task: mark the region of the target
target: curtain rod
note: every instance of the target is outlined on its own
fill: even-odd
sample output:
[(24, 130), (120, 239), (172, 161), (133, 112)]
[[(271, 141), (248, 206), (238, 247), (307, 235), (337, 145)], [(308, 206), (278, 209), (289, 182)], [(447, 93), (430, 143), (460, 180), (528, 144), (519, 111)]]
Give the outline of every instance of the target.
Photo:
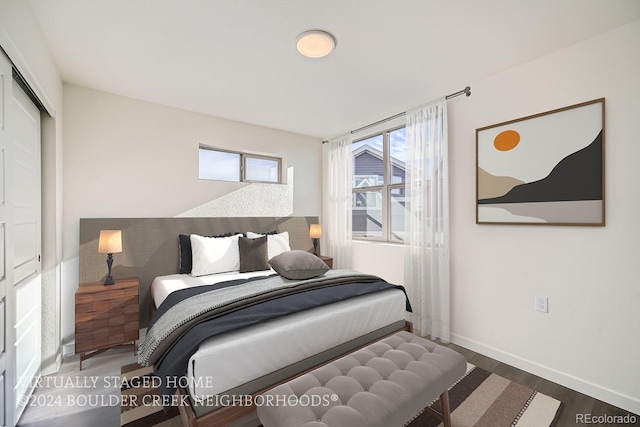
[[(406, 115), (406, 111), (405, 111), (386, 118), (370, 124), (364, 126), (354, 130), (351, 130), (350, 133), (353, 134), (372, 127), (395, 119)], [(467, 97), (471, 95), (471, 89), (469, 85), (464, 89), (459, 91), (448, 95), (444, 98), (447, 100), (465, 94)], [(328, 140), (323, 140), (322, 142), (323, 144), (328, 142)]]

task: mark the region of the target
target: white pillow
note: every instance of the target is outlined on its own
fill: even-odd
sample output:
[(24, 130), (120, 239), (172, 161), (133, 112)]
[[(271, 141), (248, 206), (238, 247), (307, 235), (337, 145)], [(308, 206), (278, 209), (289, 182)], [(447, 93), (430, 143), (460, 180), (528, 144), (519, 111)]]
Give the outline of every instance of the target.
[(239, 247), (238, 243), (240, 235), (236, 235), (229, 237), (207, 237), (191, 234), (190, 239), (192, 248), (192, 267), (191, 276), (198, 276), (233, 271), (239, 271), (240, 267)]
[[(289, 233), (287, 232), (276, 234), (271, 234), (267, 235), (268, 259), (270, 259), (280, 254), (291, 250), (289, 243)], [(251, 232), (247, 232), (247, 238), (256, 238), (261, 237), (265, 234), (260, 234)]]

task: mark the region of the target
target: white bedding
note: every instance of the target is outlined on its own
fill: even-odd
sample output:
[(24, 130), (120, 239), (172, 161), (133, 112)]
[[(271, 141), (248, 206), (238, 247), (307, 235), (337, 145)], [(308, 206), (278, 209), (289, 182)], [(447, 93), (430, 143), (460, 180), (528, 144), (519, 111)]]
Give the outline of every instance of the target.
[(274, 269), (247, 273), (231, 272), (194, 277), (187, 274), (176, 274), (156, 277), (152, 283), (151, 288), (151, 293), (156, 309), (171, 292), (181, 289), (198, 286), (209, 285), (230, 280), (243, 279), (261, 276), (267, 276), (271, 274), (275, 274)]
[[(405, 320), (405, 295), (401, 290), (376, 293), (309, 310), (273, 320), (235, 332), (208, 339), (189, 360), (188, 370), (189, 390), (193, 397), (203, 397), (216, 395), (272, 372), (398, 321)], [(192, 286), (199, 286), (227, 280), (273, 274), (273, 270), (253, 273), (229, 273), (198, 277), (178, 274), (158, 277), (152, 282), (152, 294), (157, 307), (171, 291)]]

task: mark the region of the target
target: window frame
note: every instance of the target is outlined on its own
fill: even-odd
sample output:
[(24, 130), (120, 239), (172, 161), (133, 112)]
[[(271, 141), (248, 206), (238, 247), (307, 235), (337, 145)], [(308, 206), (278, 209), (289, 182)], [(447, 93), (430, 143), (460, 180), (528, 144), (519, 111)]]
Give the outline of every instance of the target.
[[(241, 178), (242, 182), (259, 183), (263, 183), (280, 184), (282, 181), (282, 159), (274, 156), (259, 155), (257, 154), (241, 153)], [(276, 161), (278, 166), (277, 177), (277, 181), (273, 181), (251, 180), (247, 179), (246, 174), (248, 168), (246, 164), (247, 159), (252, 159), (265, 160)]]
[[(200, 150), (206, 150), (239, 155), (240, 157), (239, 165), (240, 169), (239, 174), (239, 181), (233, 180), (222, 180), (207, 178), (200, 178), (200, 168), (198, 172), (199, 180), (226, 182), (240, 182), (255, 183), (278, 184), (282, 184), (283, 182), (282, 167), (283, 161), (281, 157), (237, 151), (210, 146), (203, 144), (199, 144), (198, 151), (198, 157), (200, 154)], [(278, 166), (277, 177), (277, 181), (250, 180), (246, 178), (246, 173), (247, 169), (246, 162), (247, 159), (255, 159), (276, 161)]]
[[(396, 244), (404, 244), (404, 240), (393, 238), (391, 219), (392, 190), (397, 189), (404, 189), (406, 194), (406, 180), (401, 183), (391, 183), (392, 179), (393, 167), (391, 163), (390, 149), (391, 133), (400, 129), (407, 128), (405, 124), (392, 127), (377, 131), (352, 141), (353, 144), (381, 135), (382, 135), (383, 143), (382, 151), (383, 155), (383, 184), (379, 185), (364, 187), (353, 187), (353, 179), (352, 182), (352, 198), (357, 193), (363, 193), (375, 191), (380, 191), (382, 196), (381, 237), (354, 236), (352, 229), (352, 240), (361, 241), (380, 242)], [(355, 177), (355, 163), (354, 165), (354, 179)]]

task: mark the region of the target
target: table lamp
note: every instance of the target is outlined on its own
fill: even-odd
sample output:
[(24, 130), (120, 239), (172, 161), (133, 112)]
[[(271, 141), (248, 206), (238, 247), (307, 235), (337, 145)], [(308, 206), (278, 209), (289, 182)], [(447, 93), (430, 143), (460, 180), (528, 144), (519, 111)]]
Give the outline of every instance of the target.
[(310, 227), (310, 238), (312, 239), (314, 248), (314, 255), (319, 256), (318, 251), (318, 247), (319, 239), (321, 236), (322, 232), (321, 225), (319, 224), (311, 224)]
[(107, 253), (107, 259), (108, 273), (104, 285), (112, 285), (115, 283), (111, 273), (111, 269), (113, 261), (113, 253), (118, 253), (122, 252), (122, 243), (121, 230), (100, 230), (98, 250), (99, 253)]

